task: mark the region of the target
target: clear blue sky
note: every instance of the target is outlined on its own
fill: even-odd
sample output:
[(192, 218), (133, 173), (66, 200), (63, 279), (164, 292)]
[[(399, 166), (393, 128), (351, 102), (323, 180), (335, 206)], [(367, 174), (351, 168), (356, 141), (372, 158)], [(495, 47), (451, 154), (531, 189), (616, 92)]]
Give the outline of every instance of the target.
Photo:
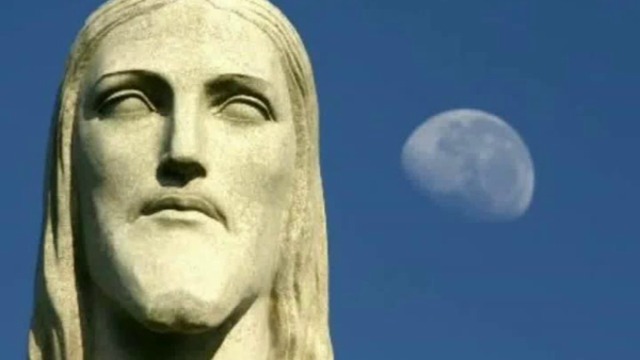
[[(640, 200), (640, 122), (637, 114), (640, 90), (640, 2), (592, 0), (573, 1), (335, 0), (312, 1), (274, 0), (299, 29), (314, 63), (321, 109), (321, 149), (328, 218), (331, 282), (331, 325), (337, 359), (532, 360), (640, 360), (640, 253), (638, 207)], [(3, 157), (0, 216), (3, 241), (0, 250), (0, 358), (24, 359), (42, 211), (41, 195), (46, 140), (54, 98), (71, 42), (86, 17), (101, 1), (3, 0), (0, 6), (0, 109), (0, 153)], [(459, 107), (480, 108), (506, 119), (528, 143), (536, 169), (536, 190), (531, 210), (520, 220), (504, 224), (470, 224), (439, 210), (411, 187), (400, 168), (400, 150), (405, 139), (417, 125), (436, 112)]]

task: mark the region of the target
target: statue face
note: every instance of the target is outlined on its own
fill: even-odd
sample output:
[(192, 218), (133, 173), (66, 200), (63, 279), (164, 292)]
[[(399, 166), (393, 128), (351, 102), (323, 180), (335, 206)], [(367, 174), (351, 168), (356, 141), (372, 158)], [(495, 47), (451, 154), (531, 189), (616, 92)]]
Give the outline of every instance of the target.
[(219, 325), (244, 301), (269, 294), (279, 259), (279, 245), (291, 196), (296, 148), (291, 106), (284, 69), (277, 49), (268, 36), (253, 24), (234, 14), (216, 9), (204, 2), (183, 2), (171, 4), (118, 26), (103, 39), (89, 61), (81, 92), (73, 147), (75, 194), (79, 208), (77, 222), (91, 278), (97, 289), (117, 306), (151, 329), (189, 332), (200, 331)]

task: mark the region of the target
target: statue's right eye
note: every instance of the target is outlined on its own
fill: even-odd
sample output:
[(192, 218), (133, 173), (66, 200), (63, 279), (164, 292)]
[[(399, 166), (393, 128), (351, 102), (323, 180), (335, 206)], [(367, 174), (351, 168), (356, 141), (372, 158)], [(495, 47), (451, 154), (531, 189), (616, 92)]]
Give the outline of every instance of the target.
[(137, 90), (128, 90), (123, 91), (117, 92), (106, 97), (106, 99), (101, 102), (97, 110), (100, 115), (106, 117), (118, 117), (139, 116), (158, 111), (143, 93)]

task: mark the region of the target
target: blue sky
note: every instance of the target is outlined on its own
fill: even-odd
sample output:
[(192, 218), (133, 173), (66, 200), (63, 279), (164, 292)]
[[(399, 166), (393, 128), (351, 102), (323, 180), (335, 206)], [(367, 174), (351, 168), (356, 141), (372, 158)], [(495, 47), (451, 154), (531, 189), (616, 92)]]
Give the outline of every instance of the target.
[[(330, 243), (331, 327), (337, 359), (534, 360), (640, 359), (640, 333), (640, 248), (638, 228), (640, 129), (636, 111), (640, 92), (640, 52), (637, 37), (640, 32), (640, 2), (585, 0), (579, 2), (494, 0), (479, 1), (429, 0), (332, 0), (314, 1), (274, 0), (289, 17), (303, 36), (314, 65), (321, 110), (321, 147)], [(0, 249), (0, 346), (4, 359), (24, 358), (42, 210), (41, 197), (45, 147), (54, 98), (71, 42), (86, 17), (101, 1), (4, 0), (0, 6), (1, 75), (0, 102), (2, 110), (0, 152), (4, 157), (0, 213), (4, 241)], [(400, 163), (400, 151), (407, 136), (428, 117), (442, 111), (462, 107), (480, 108), (506, 119), (527, 142), (536, 168), (536, 189), (530, 212), (515, 222), (499, 224), (469, 223), (434, 206), (405, 180)]]

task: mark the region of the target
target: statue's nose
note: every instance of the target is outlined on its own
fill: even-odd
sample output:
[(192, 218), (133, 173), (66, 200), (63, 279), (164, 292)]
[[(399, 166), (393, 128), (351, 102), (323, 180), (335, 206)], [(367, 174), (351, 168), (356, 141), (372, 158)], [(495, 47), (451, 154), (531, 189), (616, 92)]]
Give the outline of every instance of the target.
[(158, 178), (163, 185), (168, 186), (183, 186), (197, 178), (206, 176), (206, 169), (202, 160), (203, 153), (199, 139), (199, 135), (198, 126), (200, 121), (196, 103), (192, 101), (193, 105), (185, 104), (182, 106), (176, 106), (169, 124), (165, 151), (161, 158), (160, 165), (157, 172)]
[(198, 135), (199, 116), (196, 101), (189, 99), (182, 99), (182, 101), (177, 101), (173, 110), (168, 137), (168, 147), (167, 151), (169, 156), (177, 160), (191, 161), (195, 161), (198, 157), (199, 150)]

